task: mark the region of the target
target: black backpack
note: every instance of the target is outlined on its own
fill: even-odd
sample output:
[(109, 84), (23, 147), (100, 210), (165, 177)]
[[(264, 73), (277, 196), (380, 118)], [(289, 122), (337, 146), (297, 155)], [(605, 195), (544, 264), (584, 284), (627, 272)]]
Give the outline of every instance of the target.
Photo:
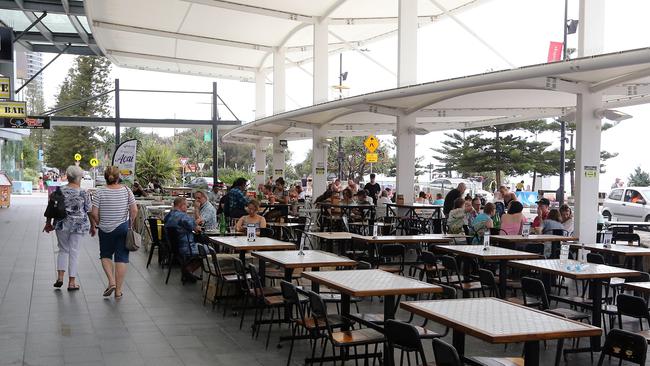
[(47, 207), (44, 216), (47, 218), (58, 219), (58, 220), (66, 218), (67, 214), (65, 204), (65, 197), (59, 186), (57, 189), (50, 195)]

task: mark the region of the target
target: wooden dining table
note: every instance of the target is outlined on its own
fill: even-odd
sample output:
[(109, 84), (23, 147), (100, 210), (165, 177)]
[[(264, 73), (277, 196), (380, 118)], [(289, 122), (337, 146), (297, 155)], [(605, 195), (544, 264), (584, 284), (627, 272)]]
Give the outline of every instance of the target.
[[(465, 336), (470, 335), (492, 344), (524, 343), (524, 365), (529, 366), (540, 366), (540, 341), (571, 338), (590, 337), (600, 338), (602, 331), (599, 327), (574, 321), (542, 311), (519, 305), (498, 298), (472, 298), (470, 299), (454, 299), (430, 301), (407, 301), (400, 304), (403, 309), (453, 329), (453, 344), (460, 356), (465, 357)], [(561, 347), (556, 355), (556, 365), (561, 353)], [(488, 361), (484, 358), (473, 358), (477, 361)]]
[[(511, 266), (540, 272), (544, 274), (544, 280), (547, 291), (550, 289), (550, 275), (557, 275), (576, 280), (586, 280), (590, 281), (592, 296), (592, 304), (599, 304), (596, 306), (591, 305), (592, 311), (592, 315), (591, 324), (597, 327), (601, 327), (601, 319), (602, 309), (600, 305), (602, 298), (602, 282), (613, 277), (630, 277), (640, 275), (637, 271), (605, 265), (589, 263), (583, 263), (573, 260), (551, 259), (539, 259), (537, 260), (516, 260), (509, 262)], [(591, 347), (571, 351), (601, 351), (601, 341), (600, 336), (590, 338)], [(579, 271), (575, 269), (577, 264), (584, 265)]]
[[(363, 323), (379, 330), (383, 329), (378, 327), (350, 314), (350, 297), (382, 296), (384, 303), (384, 320), (395, 318), (395, 311), (396, 297), (400, 295), (409, 295), (438, 293), (442, 292), (442, 288), (436, 285), (376, 269), (372, 270), (351, 270), (308, 272), (303, 272), (303, 277), (312, 281), (312, 284), (320, 284), (341, 292), (341, 315)], [(392, 365), (392, 359), (388, 357), (384, 360), (386, 365)], [(385, 343), (384, 348), (384, 355), (390, 354)]]
[(436, 249), (463, 257), (476, 258), (485, 261), (499, 261), (499, 295), (504, 298), (506, 297), (507, 285), (507, 265), (509, 260), (526, 259), (540, 259), (541, 255), (526, 252), (493, 246), (491, 246), (486, 249), (481, 245), (435, 245)]
[(645, 293), (650, 293), (650, 282), (628, 282), (623, 285), (624, 289), (629, 290)]
[[(649, 256), (650, 256), (650, 248), (638, 246), (615, 244), (608, 244), (608, 245), (597, 243), (595, 244), (584, 244), (584, 248), (585, 249), (592, 252), (625, 257), (626, 258), (634, 258), (634, 268), (639, 271), (643, 271), (643, 258)], [(583, 244), (575, 243), (570, 246), (575, 249), (582, 249)]]
[(254, 251), (263, 251), (286, 250), (295, 249), (295, 244), (264, 237), (257, 237), (255, 241), (248, 241), (247, 236), (208, 236), (208, 240), (212, 243), (222, 245), (239, 253), (239, 257), (243, 264), (245, 261), (245, 256), (247, 252)]

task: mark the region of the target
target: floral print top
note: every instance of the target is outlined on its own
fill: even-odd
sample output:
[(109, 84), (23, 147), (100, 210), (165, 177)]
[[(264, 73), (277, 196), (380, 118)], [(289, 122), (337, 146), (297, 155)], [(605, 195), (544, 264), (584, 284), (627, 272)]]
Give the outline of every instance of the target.
[(73, 188), (66, 186), (62, 186), (60, 189), (64, 196), (67, 216), (63, 219), (55, 220), (54, 225), (55, 230), (62, 230), (77, 233), (85, 233), (89, 231), (90, 227), (90, 222), (88, 217), (88, 213), (91, 209), (91, 204), (90, 195), (86, 191), (79, 188)]

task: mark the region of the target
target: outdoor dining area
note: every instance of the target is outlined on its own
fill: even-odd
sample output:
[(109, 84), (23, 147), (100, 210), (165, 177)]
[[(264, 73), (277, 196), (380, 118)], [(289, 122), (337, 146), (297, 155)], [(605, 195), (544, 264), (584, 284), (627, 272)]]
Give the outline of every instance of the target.
[[(638, 245), (597, 243), (597, 238), (529, 233), (506, 235), (497, 229), (480, 233), (449, 233), (446, 218), (439, 208), (400, 203), (381, 208), (371, 204), (331, 202), (319, 203), (301, 202), (297, 211), (288, 211), (262, 227), (250, 225), (237, 230), (237, 218), (224, 218), (227, 223), (217, 229), (191, 233), (192, 239), (185, 240), (164, 223), (165, 211), (175, 210), (175, 196), (162, 201), (142, 200), (141, 229), (147, 240), (148, 267), (157, 264), (163, 268), (161, 281), (171, 283), (181, 277), (185, 286), (189, 270), (197, 280), (197, 299), (218, 317), (236, 322), (241, 332), (249, 332), (259, 347), (275, 348), (286, 355), (287, 365), (297, 364), (476, 365), (557, 365), (574, 360), (592, 359), (600, 364), (622, 360), (632, 364), (645, 365), (650, 331), (650, 314), (647, 301), (650, 293), (650, 277), (642, 259), (650, 255), (650, 249)], [(279, 208), (270, 203), (255, 209), (261, 214)], [(182, 255), (178, 247), (190, 243), (190, 255)], [(501, 347), (471, 347), (477, 343)], [(201, 210), (196, 200), (194, 210)]]

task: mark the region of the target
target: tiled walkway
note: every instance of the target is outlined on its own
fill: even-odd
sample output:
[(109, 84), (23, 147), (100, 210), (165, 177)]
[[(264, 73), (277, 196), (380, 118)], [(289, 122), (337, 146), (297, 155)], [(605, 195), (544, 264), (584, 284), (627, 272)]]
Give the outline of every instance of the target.
[[(11, 209), (0, 209), (0, 365), (217, 365), (232, 366), (285, 365), (289, 344), (282, 348), (275, 348), (280, 332), (275, 331), (268, 351), (264, 350), (263, 333), (258, 340), (251, 340), (248, 320), (242, 330), (238, 330), (239, 320), (229, 316), (223, 319), (220, 312), (213, 312), (210, 306), (202, 306), (199, 284), (181, 286), (176, 270), (168, 285), (164, 285), (164, 275), (157, 265), (145, 268), (146, 256), (143, 251), (132, 256), (123, 299), (117, 301), (100, 296), (107, 285), (98, 258), (97, 240), (88, 236), (83, 240), (79, 271), (81, 290), (73, 293), (53, 289), (52, 284), (55, 277), (55, 235), (41, 232), (44, 220), (42, 215), (47, 200), (42, 196), (14, 197)], [(503, 346), (490, 345), (468, 337), (467, 353), (473, 355), (517, 356), (521, 351), (521, 345), (511, 345), (505, 353)], [(294, 354), (295, 364), (301, 364), (307, 352), (307, 342), (301, 342)], [(549, 342), (548, 350), (543, 351), (544, 365), (551, 365), (556, 342)], [(570, 356), (571, 363), (586, 364), (590, 363), (588, 355)], [(374, 303), (364, 302), (362, 310), (372, 308), (373, 312), (380, 312), (381, 304), (375, 299)], [(285, 335), (289, 331), (283, 327), (282, 331)]]

